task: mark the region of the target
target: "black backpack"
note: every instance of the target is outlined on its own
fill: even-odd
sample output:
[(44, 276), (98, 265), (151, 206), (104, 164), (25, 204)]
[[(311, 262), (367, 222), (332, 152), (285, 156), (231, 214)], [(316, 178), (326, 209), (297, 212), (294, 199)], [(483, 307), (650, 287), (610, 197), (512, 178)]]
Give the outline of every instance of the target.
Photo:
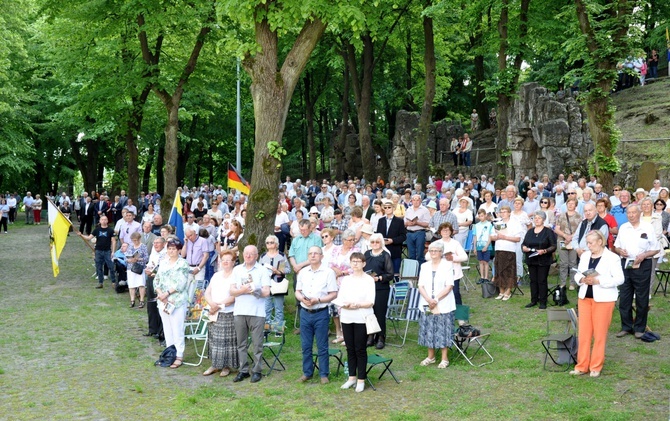
[(177, 353), (175, 345), (171, 345), (164, 350), (160, 355), (158, 360), (154, 364), (155, 366), (168, 367), (174, 363), (176, 359)]
[(552, 295), (553, 300), (556, 306), (563, 306), (569, 304), (569, 301), (567, 297), (567, 291), (565, 286), (558, 286), (554, 291)]

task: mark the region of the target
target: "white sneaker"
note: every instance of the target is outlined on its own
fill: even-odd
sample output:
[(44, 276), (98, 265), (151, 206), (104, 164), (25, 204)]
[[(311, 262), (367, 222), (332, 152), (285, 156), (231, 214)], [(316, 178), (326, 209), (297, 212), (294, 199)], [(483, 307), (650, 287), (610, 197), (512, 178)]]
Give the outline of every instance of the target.
[(341, 389), (348, 389), (355, 385), (357, 383), (356, 380), (347, 380), (341, 387)]
[(359, 393), (364, 391), (365, 386), (365, 382), (357, 382), (357, 383), (356, 387), (355, 392)]
[(108, 280), (109, 278), (106, 274), (104, 277), (104, 280)]

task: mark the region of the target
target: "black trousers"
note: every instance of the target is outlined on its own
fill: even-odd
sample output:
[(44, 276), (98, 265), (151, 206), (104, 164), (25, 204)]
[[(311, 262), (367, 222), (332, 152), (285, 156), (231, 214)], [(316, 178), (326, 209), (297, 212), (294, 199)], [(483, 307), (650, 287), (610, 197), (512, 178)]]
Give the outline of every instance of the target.
[(350, 323), (342, 323), (342, 328), (344, 339), (346, 344), (348, 361), (349, 376), (356, 376), (360, 380), (366, 379), (367, 359), (367, 352), (366, 348), (367, 338), (366, 324)]
[(12, 223), (15, 221), (16, 212), (16, 208), (14, 207), (15, 208), (10, 207), (8, 215), (9, 217), (9, 222)]
[(373, 310), (381, 329), (379, 333), (375, 334), (375, 340), (380, 336), (384, 338), (386, 337), (386, 316), (388, 305), (388, 300), (390, 293), (390, 287), (389, 289), (377, 290), (375, 292), (375, 300)]
[[(638, 332), (642, 333), (646, 331), (649, 300), (651, 271), (652, 263), (651, 259), (644, 259), (638, 269), (624, 269), (624, 283), (619, 287), (620, 295), (619, 307), (622, 329), (629, 332)], [(636, 315), (634, 319), (632, 310), (633, 296), (635, 296), (636, 311)], [(624, 265), (625, 260), (622, 260), (622, 265)]]
[(162, 321), (159, 312), (157, 304), (157, 298), (156, 293), (154, 289), (153, 282), (154, 277), (147, 277), (146, 287), (146, 291), (148, 326), (148, 332), (152, 334), (157, 334), (162, 336), (163, 329), (162, 325)]
[(86, 232), (86, 235), (90, 235), (92, 230), (93, 217), (91, 216), (82, 216), (79, 231), (82, 233)]
[(531, 302), (538, 303), (546, 305), (547, 301), (548, 285), (548, 277), (550, 266), (529, 265), (528, 269), (530, 280), (531, 298)]

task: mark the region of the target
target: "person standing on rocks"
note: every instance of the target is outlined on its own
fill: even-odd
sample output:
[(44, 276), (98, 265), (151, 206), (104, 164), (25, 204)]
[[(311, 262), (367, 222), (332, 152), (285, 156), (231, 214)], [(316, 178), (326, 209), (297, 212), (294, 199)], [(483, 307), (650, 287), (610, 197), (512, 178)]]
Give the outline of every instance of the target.
[(479, 116), (475, 108), (474, 110), (473, 108), (472, 113), (470, 116), (471, 122), (471, 131), (474, 132), (478, 129)]

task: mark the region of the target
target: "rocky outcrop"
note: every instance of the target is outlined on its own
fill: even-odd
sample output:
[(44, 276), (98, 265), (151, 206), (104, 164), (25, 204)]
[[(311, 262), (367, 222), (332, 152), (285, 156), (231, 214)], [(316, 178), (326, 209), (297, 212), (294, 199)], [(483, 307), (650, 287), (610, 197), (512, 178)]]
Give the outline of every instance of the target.
[(515, 101), (510, 117), (508, 133), (508, 144), (515, 175), (526, 174), (548, 174), (552, 179), (560, 173), (571, 170), (587, 168), (587, 159), (591, 154), (593, 147), (585, 121), (586, 117), (576, 100), (568, 95), (554, 95), (536, 83), (529, 83), (521, 86), (518, 97)]

